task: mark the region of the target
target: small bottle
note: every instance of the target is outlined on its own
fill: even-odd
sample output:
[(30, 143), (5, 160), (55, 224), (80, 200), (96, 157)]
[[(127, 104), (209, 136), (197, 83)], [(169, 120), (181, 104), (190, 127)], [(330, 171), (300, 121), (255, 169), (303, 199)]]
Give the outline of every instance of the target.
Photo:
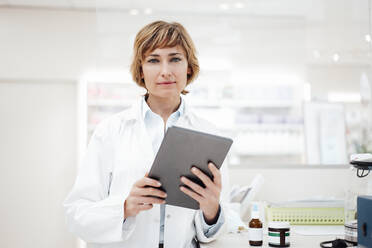
[(251, 216), (251, 220), (249, 223), (249, 244), (252, 246), (262, 246), (263, 242), (263, 232), (262, 223), (259, 219), (259, 215), (258, 206), (255, 204), (252, 205)]

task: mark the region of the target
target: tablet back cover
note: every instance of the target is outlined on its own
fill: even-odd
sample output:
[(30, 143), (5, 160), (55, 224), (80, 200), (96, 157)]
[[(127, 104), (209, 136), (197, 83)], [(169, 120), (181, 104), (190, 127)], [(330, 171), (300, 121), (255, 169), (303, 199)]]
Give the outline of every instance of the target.
[(212, 174), (207, 166), (209, 161), (213, 162), (218, 168), (220, 168), (233, 142), (231, 139), (188, 129), (173, 126), (168, 129), (163, 140), (149, 173), (149, 177), (159, 180), (162, 184), (161, 189), (167, 193), (166, 204), (194, 209), (199, 209), (199, 203), (181, 191), (179, 187), (182, 183), (179, 178), (184, 175), (191, 180), (203, 186), (203, 184), (190, 170), (192, 166), (196, 166), (212, 179)]

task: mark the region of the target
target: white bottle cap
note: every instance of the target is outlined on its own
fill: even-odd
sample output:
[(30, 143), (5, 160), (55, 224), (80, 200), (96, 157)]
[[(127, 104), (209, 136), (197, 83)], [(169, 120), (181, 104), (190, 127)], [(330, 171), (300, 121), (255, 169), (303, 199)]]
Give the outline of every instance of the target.
[(259, 219), (259, 212), (258, 207), (255, 203), (254, 205), (253, 203), (251, 213), (251, 218), (254, 219)]
[(272, 221), (268, 223), (268, 227), (270, 228), (281, 229), (286, 228), (290, 228), (290, 223), (288, 222)]

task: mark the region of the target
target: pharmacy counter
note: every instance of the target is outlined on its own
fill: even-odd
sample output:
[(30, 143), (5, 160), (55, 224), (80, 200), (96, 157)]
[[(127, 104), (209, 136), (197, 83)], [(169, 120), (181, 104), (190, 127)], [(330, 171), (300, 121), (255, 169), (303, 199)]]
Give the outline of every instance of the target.
[[(208, 244), (201, 244), (201, 248), (224, 248), (228, 247), (235, 248), (245, 248), (249, 247), (248, 235), (247, 231), (243, 233), (233, 234), (229, 233), (221, 237), (217, 240)], [(333, 240), (337, 237), (334, 235), (316, 236), (309, 236), (294, 234), (291, 233), (290, 243), (290, 247), (297, 248), (315, 248), (320, 247), (320, 242), (324, 241)], [(264, 236), (264, 241), (262, 247), (269, 247), (265, 235)]]

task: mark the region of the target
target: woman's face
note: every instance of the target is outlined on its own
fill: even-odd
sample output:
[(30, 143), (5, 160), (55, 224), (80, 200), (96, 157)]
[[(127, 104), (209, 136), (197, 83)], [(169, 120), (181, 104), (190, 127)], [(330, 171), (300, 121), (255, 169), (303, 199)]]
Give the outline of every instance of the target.
[(187, 75), (190, 71), (183, 47), (177, 46), (174, 47), (162, 48), (158, 48), (146, 54), (142, 66), (142, 76), (144, 79), (145, 85), (150, 95), (163, 98), (178, 97), (182, 91), (186, 87), (187, 79)]

